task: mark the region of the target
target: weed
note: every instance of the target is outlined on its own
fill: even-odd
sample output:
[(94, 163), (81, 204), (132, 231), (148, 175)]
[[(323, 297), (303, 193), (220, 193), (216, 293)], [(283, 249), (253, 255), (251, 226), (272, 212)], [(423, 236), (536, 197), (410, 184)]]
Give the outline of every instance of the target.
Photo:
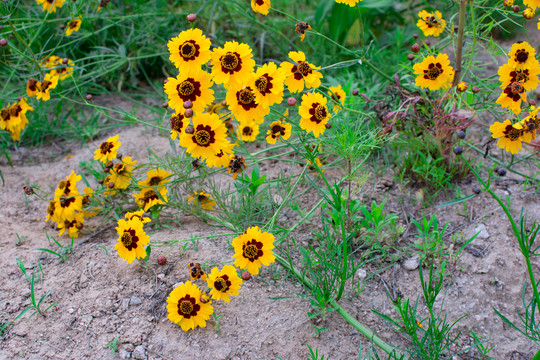
[(110, 349), (110, 354), (113, 355), (118, 351), (118, 347), (117, 342), (120, 336), (118, 335), (110, 342), (112, 343), (105, 344), (104, 347), (109, 347)]

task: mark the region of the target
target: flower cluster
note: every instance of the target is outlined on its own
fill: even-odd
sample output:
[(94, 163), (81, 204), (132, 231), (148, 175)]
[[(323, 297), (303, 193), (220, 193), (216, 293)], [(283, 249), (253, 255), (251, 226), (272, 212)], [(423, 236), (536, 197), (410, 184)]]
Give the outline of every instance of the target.
[(199, 263), (192, 263), (188, 265), (190, 278), (194, 281), (201, 279), (206, 282), (207, 289), (204, 293), (196, 284), (189, 281), (181, 284), (170, 292), (167, 301), (168, 319), (178, 325), (185, 331), (199, 327), (205, 327), (207, 321), (214, 312), (211, 300), (229, 302), (231, 301), (231, 296), (237, 296), (244, 279), (248, 280), (252, 274), (257, 275), (262, 265), (268, 265), (274, 261), (273, 249), (274, 235), (262, 231), (257, 227), (250, 227), (242, 234), (234, 238), (232, 243), (235, 253), (233, 257), (234, 263), (238, 268), (246, 270), (250, 273), (243, 273), (241, 278), (238, 274), (238, 270), (233, 265), (224, 265), (223, 268), (213, 267), (208, 275), (204, 272)]
[[(245, 168), (244, 159), (234, 155), (235, 144), (227, 138), (235, 133), (231, 119), (237, 120), (236, 134), (239, 140), (246, 142), (253, 142), (261, 131), (260, 127), (269, 113), (271, 106), (279, 104), (283, 101), (285, 85), (291, 93), (318, 88), (323, 77), (316, 66), (308, 62), (303, 52), (290, 51), (289, 57), (292, 61), (285, 61), (278, 65), (273, 62), (266, 63), (256, 69), (251, 48), (246, 44), (233, 41), (226, 42), (222, 47), (211, 48), (211, 42), (200, 29), (193, 28), (181, 32), (178, 36), (171, 39), (168, 44), (170, 59), (180, 73), (175, 77), (169, 77), (164, 84), (164, 90), (169, 99), (168, 106), (175, 111), (170, 117), (171, 139), (178, 139), (180, 144), (191, 156), (204, 162), (209, 167), (227, 167), (234, 178)], [(301, 119), (299, 124), (300, 128), (319, 137), (326, 129), (331, 113), (327, 106), (327, 98), (317, 93), (308, 93), (303, 95), (299, 112)], [(269, 143), (273, 144), (278, 140), (287, 140), (291, 135), (292, 126), (284, 120), (271, 123), (266, 138)], [(335, 112), (345, 102), (345, 94), (339, 86), (330, 89), (329, 95), (333, 100)], [(214, 103), (214, 84), (221, 84), (227, 92), (225, 102)], [(256, 6), (269, 5), (269, 2), (255, 2)], [(230, 112), (220, 116), (225, 109), (225, 105)]]
[(497, 122), (491, 125), (489, 129), (492, 134), (492, 138), (498, 139), (497, 144), (500, 148), (512, 154), (518, 153), (522, 148), (522, 142), (529, 143), (535, 140), (536, 136), (536, 131), (540, 129), (540, 119), (538, 116), (538, 112), (540, 108), (536, 109), (533, 106), (528, 116), (519, 122), (513, 123), (507, 118), (503, 123)]
[(527, 96), (526, 92), (533, 90), (537, 87), (539, 83), (538, 74), (540, 74), (540, 65), (535, 56), (535, 51), (533, 47), (526, 42), (519, 42), (512, 45), (509, 54), (509, 58), (508, 62), (500, 67), (498, 72), (501, 83), (500, 87), (504, 90), (496, 101), (504, 108), (509, 108), (515, 114), (521, 113), (521, 106), (522, 102), (527, 101)]

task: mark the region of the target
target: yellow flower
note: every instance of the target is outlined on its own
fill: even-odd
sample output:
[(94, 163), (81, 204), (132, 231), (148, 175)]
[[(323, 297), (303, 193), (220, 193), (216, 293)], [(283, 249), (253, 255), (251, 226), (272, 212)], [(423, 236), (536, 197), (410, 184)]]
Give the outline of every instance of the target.
[(183, 31), (176, 37), (171, 39), (168, 43), (168, 48), (171, 55), (170, 55), (169, 59), (181, 72), (190, 69), (199, 69), (210, 60), (211, 56), (210, 45), (211, 47), (211, 42), (203, 33), (200, 29), (195, 28)]
[(58, 187), (55, 191), (54, 203), (56, 203), (55, 208), (55, 214), (59, 222), (66, 220), (75, 220), (75, 213), (82, 211), (83, 203), (83, 197), (79, 193), (77, 189), (77, 183), (82, 178), (73, 171), (66, 179), (59, 182)]
[(305, 32), (309, 30), (311, 30), (311, 26), (306, 22), (297, 22), (295, 25), (295, 32), (301, 34), (301, 41), (303, 41), (305, 37)]
[(423, 32), (426, 37), (432, 35), (437, 37), (443, 32), (446, 25), (446, 21), (442, 18), (442, 14), (438, 11), (435, 11), (435, 13), (430, 13), (425, 10), (423, 10), (418, 13), (419, 19), (417, 23), (417, 27)]
[(272, 250), (274, 247), (274, 235), (270, 233), (260, 231), (259, 227), (249, 227), (244, 233), (233, 239), (232, 243), (235, 253), (233, 256), (234, 264), (241, 269), (245, 269), (252, 274), (257, 275), (262, 265), (267, 266), (275, 261), (275, 257)]
[(521, 112), (521, 101), (527, 101), (525, 90), (522, 84), (518, 82), (513, 82), (508, 85), (503, 91), (500, 96), (497, 100), (496, 103), (501, 105), (504, 108), (508, 108), (517, 115)]
[(228, 142), (226, 139), (227, 130), (225, 126), (216, 114), (201, 113), (193, 116), (193, 125), (191, 133), (182, 132), (180, 138), (180, 145), (186, 148), (186, 151), (193, 157), (207, 159), (218, 153), (226, 146)]
[(82, 23), (82, 19), (80, 17), (70, 21), (66, 26), (65, 31), (66, 36), (70, 36), (73, 32), (75, 32), (79, 31), (80, 28)]
[(132, 160), (131, 157), (125, 157), (118, 163), (114, 164), (113, 168), (108, 172), (112, 175), (110, 179), (115, 185), (115, 189), (126, 189), (129, 185), (131, 181), (132, 177), (132, 173), (133, 167), (137, 162), (136, 160)]
[(286, 76), (282, 69), (277, 67), (276, 63), (270, 62), (271, 63), (265, 64), (257, 69), (254, 76), (254, 86), (253, 90), (255, 94), (255, 101), (259, 104), (266, 108), (274, 104), (280, 103), (283, 99), (284, 81)]
[(30, 78), (27, 83), (27, 86), (26, 91), (28, 96), (30, 97), (34, 97), (36, 96), (38, 92), (38, 88), (37, 87), (38, 81), (32, 78)]
[(144, 210), (140, 209), (142, 210), (140, 210), (133, 212), (127, 212), (125, 215), (125, 219), (128, 220), (137, 220), (142, 222), (143, 223), (147, 223), (151, 221), (152, 220), (148, 217), (144, 217)]
[(83, 227), (84, 221), (84, 217), (83, 213), (77, 213), (72, 220), (63, 219), (65, 220), (58, 223), (59, 236), (62, 236), (67, 229), (68, 235), (73, 238), (78, 238), (78, 233)]
[(513, 44), (508, 55), (509, 55), (508, 65), (517, 69), (528, 68), (536, 68), (540, 66), (538, 62), (535, 57), (535, 49), (528, 43), (524, 41), (520, 41)]
[(164, 86), (165, 92), (170, 100), (168, 105), (178, 113), (182, 113), (185, 111), (184, 102), (189, 101), (193, 102), (193, 111), (198, 112), (202, 112), (214, 99), (214, 91), (211, 89), (212, 85), (211, 75), (204, 71), (198, 68), (189, 68), (184, 70), (175, 78), (168, 77), (168, 81)]
[(522, 66), (521, 69), (516, 69), (508, 64), (504, 64), (498, 69), (499, 79), (502, 83), (500, 87), (504, 89), (512, 83), (517, 82), (521, 83), (525, 91), (531, 91), (537, 87), (539, 83), (538, 74), (540, 74), (540, 67), (535, 67), (527, 68)]
[(147, 172), (147, 178), (137, 184), (143, 188), (146, 187), (154, 187), (158, 189), (163, 188), (170, 180), (171, 175), (173, 174), (161, 169), (152, 169)]
[(190, 262), (187, 267), (188, 267), (191, 280), (195, 280), (202, 279), (206, 281), (207, 277), (207, 276), (200, 266), (200, 263)]
[(230, 87), (227, 92), (226, 99), (229, 108), (232, 113), (239, 122), (244, 122), (253, 121), (258, 124), (262, 124), (264, 122), (264, 118), (270, 111), (269, 107), (264, 108), (262, 104), (255, 102), (255, 93), (252, 86), (240, 86), (238, 87)]
[(25, 98), (21, 98), (18, 102), (12, 105), (8, 105), (8, 108), (2, 109), (0, 112), (0, 129), (8, 131), (12, 137), (13, 141), (19, 141), (21, 132), (22, 132), (28, 123), (28, 120), (26, 116), (26, 112), (35, 110), (27, 103)]
[(348, 5), (351, 7), (357, 6), (355, 5), (360, 1), (364, 1), (362, 0), (335, 0), (336, 3), (340, 3)]
[(138, 220), (128, 220), (120, 219), (116, 228), (119, 236), (118, 239), (118, 243), (114, 246), (118, 251), (119, 256), (129, 264), (133, 262), (135, 258), (142, 259), (146, 257), (146, 249), (143, 247), (149, 243), (149, 236), (143, 231), (143, 223)]
[(251, 7), (254, 12), (257, 12), (263, 15), (267, 15), (271, 6), (271, 1), (269, 0), (251, 0)]
[(252, 49), (246, 44), (233, 41), (231, 42), (226, 42), (223, 48), (215, 48), (212, 53), (212, 71), (213, 81), (217, 84), (222, 84), (226, 88), (243, 86), (245, 81), (250, 78), (255, 66), (255, 62), (252, 58)]
[(528, 6), (532, 8), (532, 10), (536, 10), (536, 8), (540, 7), (540, 0), (525, 0), (523, 1), (524, 5)]
[(56, 202), (54, 201), (50, 201), (47, 210), (47, 216), (45, 220), (45, 222), (49, 222), (47, 221), (51, 220), (58, 223), (60, 220), (56, 212)]
[(240, 122), (240, 123), (237, 129), (237, 134), (240, 139), (245, 142), (253, 142), (257, 139), (256, 138), (259, 133), (259, 126), (256, 122), (252, 121), (248, 122)]
[(319, 72), (314, 70), (320, 68), (306, 61), (304, 52), (298, 51), (298, 52), (291, 51), (288, 55), (297, 65), (287, 62), (283, 62), (281, 65), (286, 77), (285, 82), (290, 92), (296, 93), (302, 91), (305, 87), (306, 89), (313, 88), (317, 88), (320, 86), (323, 75)]
[(292, 125), (286, 122), (281, 120), (277, 120), (270, 124), (270, 128), (267, 132), (266, 139), (269, 144), (275, 144), (277, 140), (287, 140), (291, 135), (292, 129)]
[(46, 74), (43, 82), (37, 82), (36, 87), (37, 85), (37, 90), (38, 90), (36, 95), (37, 99), (44, 101), (48, 101), (50, 98), (50, 90), (56, 88), (57, 85), (59, 80), (59, 76), (49, 73), (47, 74)]
[(229, 165), (230, 161), (234, 156), (234, 152), (233, 149), (235, 145), (230, 143), (231, 142), (226, 141), (222, 148), (220, 148), (218, 152), (206, 158), (206, 165), (211, 168), (214, 167), (220, 168), (222, 167), (226, 167)]
[(213, 308), (210, 301), (204, 302), (200, 301), (203, 294), (197, 286), (188, 281), (172, 290), (167, 299), (167, 303), (168, 319), (172, 322), (178, 325), (185, 331), (198, 327), (205, 327), (207, 321), (213, 313)]
[(118, 141), (120, 135), (116, 135), (116, 136), (107, 138), (107, 141), (103, 142), (99, 147), (94, 153), (94, 159), (103, 162), (101, 163), (106, 163), (116, 158), (118, 149), (121, 145), (121, 141)]
[(56, 8), (61, 8), (66, 0), (36, 0), (38, 4), (42, 4), (42, 7), (43, 11), (48, 11), (52, 13), (56, 12)]
[[(157, 190), (157, 191), (151, 188), (142, 189), (140, 193), (134, 194), (133, 195), (137, 204), (141, 208), (146, 212), (155, 205), (164, 204), (169, 201), (166, 195), (168, 191), (166, 188), (162, 187)], [(157, 195), (159, 192), (159, 196)]]
[(51, 69), (49, 73), (52, 76), (58, 76), (59, 80), (64, 80), (70, 76), (74, 69), (73, 64), (74, 64), (72, 60), (68, 59), (66, 64), (60, 57), (52, 55), (43, 64), (44, 69)]
[[(323, 165), (319, 158), (317, 156), (315, 159), (315, 163), (317, 166), (321, 171), (323, 173), (327, 170), (323, 168), (322, 169)], [(307, 161), (307, 165), (309, 170), (313, 171), (317, 170), (316, 169), (311, 161)]]
[(209, 210), (209, 211), (213, 210), (216, 204), (216, 202), (212, 197), (210, 194), (208, 194), (201, 190), (196, 192), (191, 196), (188, 197), (188, 202), (193, 203), (195, 206), (196, 204), (200, 205), (201, 209)]
[(308, 133), (312, 131), (315, 137), (320, 136), (326, 129), (325, 125), (327, 124), (330, 117), (330, 114), (326, 105), (327, 99), (319, 93), (307, 93), (302, 96), (302, 102), (298, 111), (301, 118), (300, 123), (300, 127)]
[(337, 85), (339, 86), (335, 86), (329, 87), (328, 95), (330, 96), (334, 103), (333, 107), (333, 111), (334, 113), (338, 111), (341, 106), (344, 106), (346, 95), (345, 91), (342, 89), (341, 85)]
[(507, 119), (503, 123), (497, 122), (491, 125), (489, 129), (492, 133), (492, 137), (495, 139), (499, 138), (497, 145), (502, 149), (513, 154), (518, 153), (522, 148), (522, 141), (530, 142), (531, 135), (524, 134), (524, 128), (520, 123), (512, 125), (511, 121)]
[(184, 117), (184, 115), (177, 113), (179, 114), (175, 114), (170, 117), (170, 124), (171, 130), (170, 135), (172, 140), (176, 139), (177, 137), (179, 138), (182, 131), (186, 126), (188, 123), (188, 119)]
[(528, 20), (533, 19), (535, 15), (535, 11), (531, 8), (527, 8), (523, 10), (523, 17)]
[(238, 289), (239, 290), (243, 281), (238, 275), (234, 266), (230, 265), (225, 265), (221, 271), (216, 267), (213, 268), (207, 279), (207, 283), (210, 290), (211, 298), (217, 301), (222, 300), (229, 303), (231, 294), (235, 296), (239, 295)]
[(448, 88), (453, 80), (453, 69), (450, 64), (447, 54), (438, 54), (437, 57), (429, 56), (420, 63), (418, 63), (413, 66), (414, 72), (417, 76), (414, 84), (422, 88), (427, 88), (431, 90), (438, 90), (442, 88)]

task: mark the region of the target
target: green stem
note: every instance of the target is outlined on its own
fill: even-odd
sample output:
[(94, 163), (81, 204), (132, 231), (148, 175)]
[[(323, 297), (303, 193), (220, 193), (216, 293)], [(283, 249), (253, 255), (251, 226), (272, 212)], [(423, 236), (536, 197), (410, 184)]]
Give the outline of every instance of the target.
[(534, 356), (531, 360), (540, 360), (540, 349)]

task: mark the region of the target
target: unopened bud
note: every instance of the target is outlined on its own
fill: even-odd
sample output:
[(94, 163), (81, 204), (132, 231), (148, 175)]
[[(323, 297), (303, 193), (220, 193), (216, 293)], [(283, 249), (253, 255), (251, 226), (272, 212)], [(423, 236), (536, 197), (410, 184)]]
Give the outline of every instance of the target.
[(166, 264), (167, 262), (167, 260), (165, 256), (161, 255), (162, 256), (159, 256), (157, 260), (158, 264), (162, 266)]
[(185, 130), (186, 133), (189, 134), (193, 134), (194, 132), (194, 128), (191, 126), (187, 126)]
[(197, 17), (196, 14), (191, 13), (186, 16), (186, 20), (191, 23), (196, 21)]
[(91, 101), (93, 98), (94, 97), (90, 94), (87, 94), (85, 97), (85, 98), (87, 101)]
[(249, 272), (246, 271), (242, 272), (241, 277), (241, 278), (246, 281), (250, 280), (252, 276), (251, 275)]
[(288, 106), (292, 106), (296, 105), (297, 101), (294, 97), (289, 97), (287, 100), (287, 104)]
[(2, 38), (1, 40), (0, 38), (0, 46), (4, 47), (7, 46), (8, 43), (6, 39)]
[(352, 94), (353, 96), (357, 96), (359, 94), (359, 90), (360, 89), (356, 88), (352, 90)]
[(189, 108), (185, 110), (184, 115), (187, 118), (191, 118), (193, 115), (193, 109)]
[(191, 109), (193, 107), (193, 103), (192, 102), (188, 100), (189, 101), (185, 101), (183, 105), (185, 109)]

